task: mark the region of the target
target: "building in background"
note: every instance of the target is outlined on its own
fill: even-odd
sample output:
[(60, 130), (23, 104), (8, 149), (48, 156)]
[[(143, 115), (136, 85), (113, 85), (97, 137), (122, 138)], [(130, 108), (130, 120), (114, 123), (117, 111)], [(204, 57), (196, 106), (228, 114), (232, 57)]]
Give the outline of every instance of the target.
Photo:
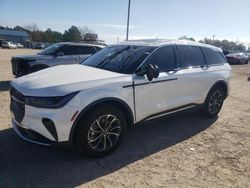
[(4, 29), (0, 29), (0, 41), (7, 41), (15, 43), (19, 43), (25, 46), (26, 47), (28, 46), (26, 45), (30, 42), (31, 38), (29, 34), (25, 31), (20, 31)]

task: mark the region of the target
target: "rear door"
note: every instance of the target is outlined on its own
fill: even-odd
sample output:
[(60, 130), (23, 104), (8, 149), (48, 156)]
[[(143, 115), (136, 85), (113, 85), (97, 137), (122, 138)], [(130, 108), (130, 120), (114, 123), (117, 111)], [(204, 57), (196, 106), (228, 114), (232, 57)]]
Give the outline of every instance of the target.
[(96, 53), (96, 51), (95, 47), (89, 46), (78, 46), (79, 59), (79, 63), (80, 62), (84, 60), (88, 57), (95, 53)]
[(204, 88), (204, 96), (205, 98), (208, 92), (208, 91), (217, 81), (224, 80), (228, 82), (230, 80), (225, 80), (231, 78), (230, 73), (230, 69), (226, 59), (222, 52), (221, 52), (216, 49), (202, 47), (202, 49), (206, 58), (206, 62), (208, 66), (206, 73), (206, 74), (203, 75), (206, 77), (206, 88)]
[(181, 61), (180, 78), (178, 78), (182, 81), (184, 88), (185, 86), (185, 103), (187, 103), (192, 104), (192, 103), (196, 104), (203, 103), (204, 99), (203, 93), (207, 86), (208, 67), (205, 60), (204, 54), (200, 47), (199, 46), (181, 45), (177, 45), (178, 51), (178, 53), (181, 59)]

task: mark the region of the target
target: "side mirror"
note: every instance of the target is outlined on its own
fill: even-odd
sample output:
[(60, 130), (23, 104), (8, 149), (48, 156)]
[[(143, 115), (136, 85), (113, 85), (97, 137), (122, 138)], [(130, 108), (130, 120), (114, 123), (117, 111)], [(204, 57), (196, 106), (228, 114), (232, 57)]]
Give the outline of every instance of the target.
[(154, 78), (158, 78), (159, 74), (159, 67), (156, 65), (149, 64), (145, 66), (146, 74), (149, 81), (150, 81)]
[(63, 56), (65, 54), (62, 52), (58, 52), (57, 51), (56, 56)]

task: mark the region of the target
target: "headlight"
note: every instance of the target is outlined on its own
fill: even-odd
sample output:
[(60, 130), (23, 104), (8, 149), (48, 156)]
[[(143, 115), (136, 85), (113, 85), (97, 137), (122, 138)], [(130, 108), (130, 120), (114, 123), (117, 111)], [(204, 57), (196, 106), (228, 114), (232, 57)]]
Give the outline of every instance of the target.
[(78, 92), (75, 92), (64, 96), (52, 97), (37, 97), (25, 96), (25, 104), (36, 107), (45, 108), (58, 108), (63, 106), (73, 98)]

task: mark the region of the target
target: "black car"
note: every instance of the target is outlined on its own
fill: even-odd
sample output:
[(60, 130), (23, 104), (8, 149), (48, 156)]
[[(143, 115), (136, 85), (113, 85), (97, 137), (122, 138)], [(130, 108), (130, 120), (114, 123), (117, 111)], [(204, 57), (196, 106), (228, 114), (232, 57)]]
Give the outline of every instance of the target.
[(42, 69), (57, 65), (66, 64), (75, 64), (79, 63), (91, 55), (95, 53), (104, 47), (104, 46), (90, 44), (78, 43), (74, 43), (65, 42), (61, 43), (57, 43), (52, 45), (47, 48), (46, 48), (35, 55), (28, 55), (16, 56), (11, 59), (12, 65), (12, 72), (14, 76), (18, 77), (29, 74), (30, 73), (38, 71)]

